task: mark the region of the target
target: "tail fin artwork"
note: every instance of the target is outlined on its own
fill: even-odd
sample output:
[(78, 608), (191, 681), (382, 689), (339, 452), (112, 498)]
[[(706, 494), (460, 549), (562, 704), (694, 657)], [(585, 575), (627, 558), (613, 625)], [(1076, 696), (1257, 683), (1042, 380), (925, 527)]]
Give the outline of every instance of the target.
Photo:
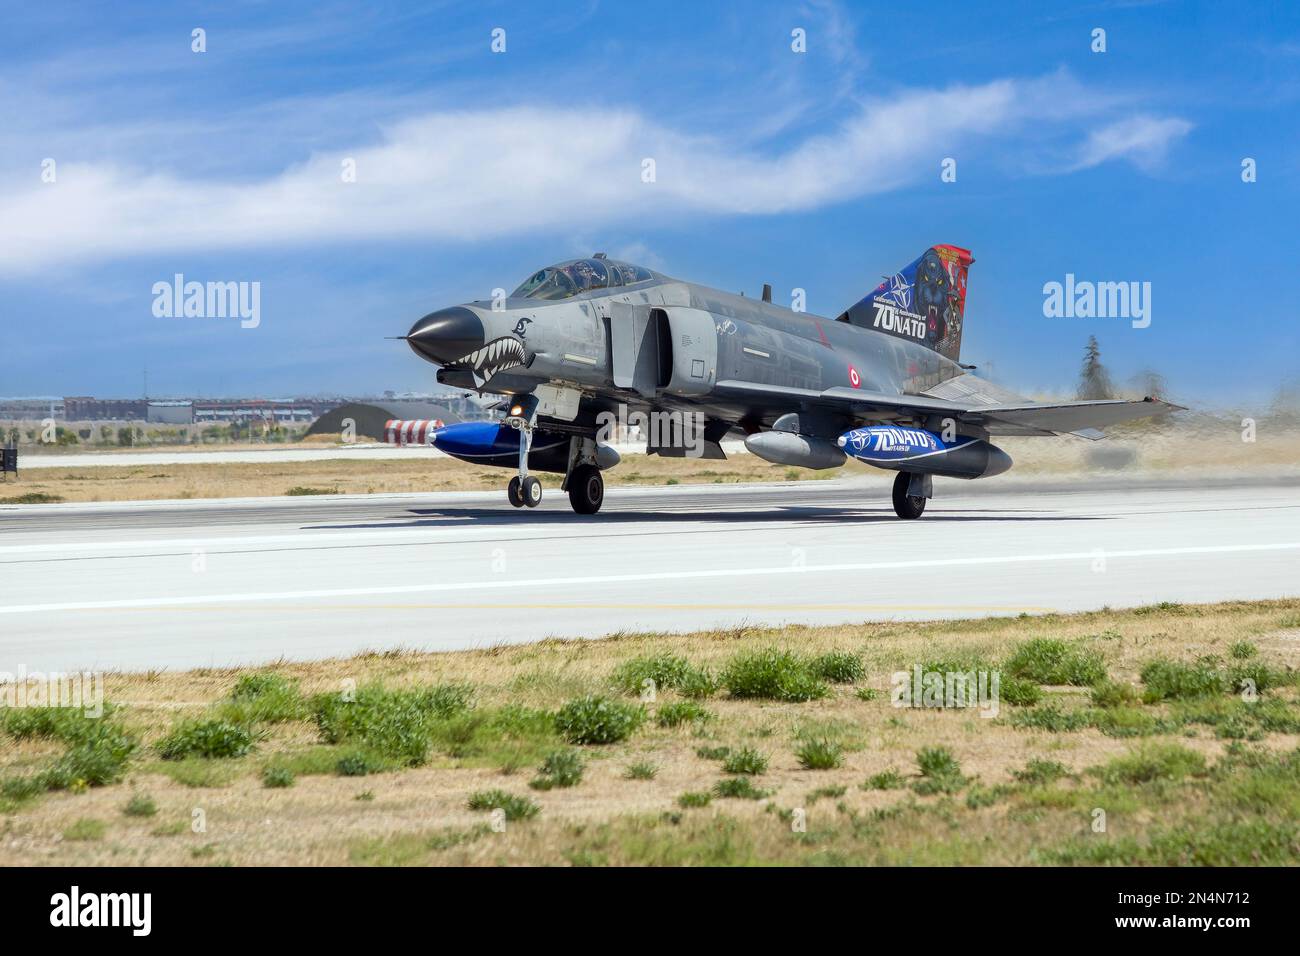
[(936, 245), (883, 282), (865, 297), (840, 315), (837, 320), (857, 326), (876, 330), (928, 346), (952, 361), (959, 361), (969, 266), (974, 262), (970, 251), (953, 245)]

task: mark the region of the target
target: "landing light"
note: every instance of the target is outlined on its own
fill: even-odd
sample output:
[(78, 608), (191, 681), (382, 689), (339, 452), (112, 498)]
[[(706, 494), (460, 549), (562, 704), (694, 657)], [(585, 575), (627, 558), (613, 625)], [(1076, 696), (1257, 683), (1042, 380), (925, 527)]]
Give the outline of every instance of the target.
[(521, 404), (516, 403), (509, 408), (509, 417), (521, 417), (523, 414), (523, 409)]

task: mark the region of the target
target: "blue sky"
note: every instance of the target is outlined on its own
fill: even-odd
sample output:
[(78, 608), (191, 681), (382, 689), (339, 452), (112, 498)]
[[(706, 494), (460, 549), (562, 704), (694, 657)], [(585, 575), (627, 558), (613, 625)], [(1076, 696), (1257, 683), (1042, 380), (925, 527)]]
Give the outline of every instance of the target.
[[(150, 395), (354, 394), (430, 388), (434, 371), (391, 337), (434, 308), (512, 288), (538, 265), (600, 250), (694, 281), (753, 295), (771, 281), (779, 302), (803, 287), (809, 311), (833, 316), (930, 245), (949, 242), (974, 250), (962, 357), (1005, 384), (1033, 394), (1071, 390), (1087, 335), (1092, 333), (1118, 382), (1150, 367), (1167, 377), (1172, 397), (1216, 405), (1259, 403), (1300, 372), (1294, 224), (1300, 205), (1300, 13), (1296, 5), (1132, 2), (885, 5), (820, 2), (754, 4), (646, 3), (305, 4), (301, 2), (142, 5), (0, 4), (0, 395), (139, 395), (147, 367)], [(261, 323), (154, 317), (152, 286), (178, 273), (192, 280), (261, 282)], [(1069, 274), (1088, 280), (1151, 282), (1153, 322), (1043, 317), (1043, 285)], [(1241, 182), (1242, 158), (1257, 160), (1258, 182)], [(941, 161), (957, 160), (957, 181), (940, 182)], [(1106, 53), (1091, 52), (1093, 28), (1106, 30)], [(656, 182), (641, 182), (643, 158), (656, 159)], [(205, 29), (207, 52), (191, 52), (193, 29)], [(491, 52), (493, 29), (505, 29), (505, 53)], [(793, 29), (806, 31), (806, 53), (791, 50)], [(55, 182), (42, 182), (43, 160), (55, 159)], [(357, 181), (344, 183), (339, 170), (353, 160)]]

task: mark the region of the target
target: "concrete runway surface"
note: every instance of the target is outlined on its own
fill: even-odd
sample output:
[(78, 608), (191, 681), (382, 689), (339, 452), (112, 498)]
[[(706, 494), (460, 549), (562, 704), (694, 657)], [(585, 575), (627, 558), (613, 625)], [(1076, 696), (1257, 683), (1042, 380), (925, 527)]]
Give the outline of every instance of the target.
[(455, 649), (560, 636), (597, 636), (620, 630), (683, 630), (754, 623), (929, 619), (1300, 595), (1300, 482), (1293, 478), (1199, 482), (1117, 479), (1050, 484), (998, 479), (978, 484), (936, 480), (936, 498), (918, 522), (896, 520), (888, 500), (888, 476), (770, 486), (721, 485), (609, 490), (602, 514), (580, 518), (554, 490), (537, 510), (509, 508), (503, 492), (0, 507), (0, 671), (179, 668), (332, 657), (385, 648)]

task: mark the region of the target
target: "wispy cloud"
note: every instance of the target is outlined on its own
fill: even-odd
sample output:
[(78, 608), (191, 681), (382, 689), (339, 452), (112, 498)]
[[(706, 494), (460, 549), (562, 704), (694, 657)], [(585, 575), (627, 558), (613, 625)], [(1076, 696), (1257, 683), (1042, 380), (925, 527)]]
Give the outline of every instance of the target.
[[(828, 131), (805, 137), (782, 151), (737, 145), (730, 138), (667, 127), (632, 109), (535, 107), (430, 112), (390, 124), (369, 145), (318, 152), (299, 163), (261, 178), (221, 179), (140, 167), (121, 161), (60, 163), (56, 183), (11, 182), (0, 193), (0, 269), (23, 273), (56, 263), (153, 253), (372, 240), (480, 240), (559, 228), (588, 228), (636, 217), (645, 223), (690, 215), (727, 216), (806, 211), (901, 187), (937, 174), (942, 156), (975, 154), (994, 137), (1000, 149), (1012, 141), (1026, 153), (1061, 149), (1061, 138), (1080, 140), (1071, 169), (1123, 158), (1150, 169), (1191, 125), (1181, 119), (1135, 116), (1086, 132), (1107, 103), (1062, 73), (1035, 80), (1004, 79), (980, 85), (908, 91), (864, 104)], [(345, 182), (342, 173), (347, 162), (355, 162), (356, 182)], [(647, 158), (655, 162), (654, 182), (642, 180)]]
[(1109, 124), (1091, 132), (1080, 150), (1078, 158), (1071, 168), (1078, 169), (1090, 168), (1111, 160), (1122, 159), (1129, 160), (1143, 170), (1154, 171), (1162, 165), (1172, 144), (1186, 135), (1194, 127), (1191, 123), (1179, 118), (1162, 118), (1140, 115)]

